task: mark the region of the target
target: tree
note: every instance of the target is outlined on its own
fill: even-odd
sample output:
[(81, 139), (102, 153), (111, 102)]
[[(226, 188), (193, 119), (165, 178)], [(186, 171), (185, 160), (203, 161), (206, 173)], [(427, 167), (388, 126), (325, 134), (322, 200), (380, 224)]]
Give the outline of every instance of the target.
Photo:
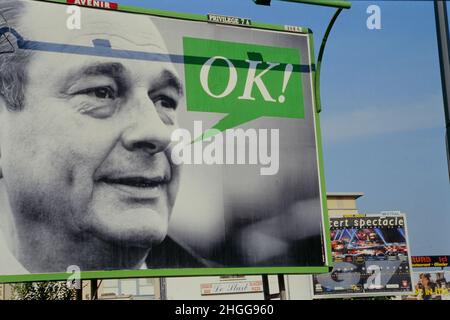
[(34, 282), (32, 283), (24, 283), (14, 284), (12, 289), (13, 299), (18, 300), (74, 300), (76, 297), (76, 290), (67, 286), (66, 282)]

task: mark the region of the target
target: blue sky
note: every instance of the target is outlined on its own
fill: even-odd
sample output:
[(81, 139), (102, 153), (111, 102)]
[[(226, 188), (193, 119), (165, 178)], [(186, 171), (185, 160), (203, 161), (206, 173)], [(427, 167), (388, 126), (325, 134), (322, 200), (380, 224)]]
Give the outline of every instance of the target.
[[(445, 129), (434, 17), (433, 3), (429, 1), (353, 1), (353, 8), (342, 13), (335, 26), (328, 43), (322, 68), (322, 98), (323, 110), (321, 114), (324, 148), (326, 182), (328, 191), (358, 191), (366, 193), (357, 203), (361, 212), (375, 213), (384, 210), (399, 210), (407, 213), (411, 247), (413, 255), (450, 254), (450, 199), (444, 135)], [(118, 3), (189, 13), (205, 14), (210, 13), (247, 17), (259, 22), (305, 26), (311, 28), (315, 34), (316, 54), (327, 24), (335, 9), (274, 1), (271, 7), (257, 6), (250, 0), (117, 0)], [(382, 30), (369, 30), (366, 26), (367, 15), (366, 10), (370, 4), (377, 4), (381, 9)]]

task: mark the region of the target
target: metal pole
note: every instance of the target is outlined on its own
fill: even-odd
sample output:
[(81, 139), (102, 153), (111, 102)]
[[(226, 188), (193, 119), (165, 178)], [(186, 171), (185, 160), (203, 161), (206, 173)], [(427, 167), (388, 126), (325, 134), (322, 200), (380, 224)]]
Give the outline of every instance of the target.
[(322, 61), (326, 44), (330, 33), (333, 27), (335, 22), (342, 11), (344, 9), (337, 9), (335, 13), (329, 23), (324, 35), (319, 52), (318, 58), (317, 61), (317, 65), (315, 75), (315, 91), (316, 111), (320, 113), (322, 109), (321, 101), (320, 86), (321, 69)]
[(270, 300), (271, 296), (270, 295), (270, 290), (268, 278), (268, 275), (262, 275), (263, 290), (264, 296), (264, 300)]
[(286, 287), (285, 282), (284, 275), (280, 274), (278, 276), (278, 280), (280, 295), (280, 300), (286, 300)]
[(97, 300), (98, 298), (98, 280), (96, 279), (92, 279), (90, 285), (90, 294), (91, 300)]
[[(351, 3), (350, 1), (342, 0), (277, 0), (279, 1), (290, 2), (306, 4), (322, 6), (338, 8), (349, 9), (351, 8)], [(256, 4), (261, 5), (270, 6), (271, 4), (271, 0), (253, 0)]]
[(82, 287), (82, 285), (80, 289), (76, 289), (76, 300), (79, 301), (83, 300)]
[(351, 3), (350, 1), (340, 0), (280, 0), (278, 1), (291, 2), (307, 4), (323, 6), (338, 8), (349, 9), (351, 8)]
[(449, 90), (450, 82), (450, 63), (449, 40), (449, 33), (447, 12), (446, 1), (441, 1), (435, 0), (434, 3), (437, 37), (440, 65), (444, 107), (446, 128), (446, 138), (447, 158), (449, 174), (449, 180), (450, 178), (450, 153), (449, 149), (450, 145), (450, 94)]
[(161, 277), (159, 282), (160, 286), (160, 300), (167, 300), (167, 285), (166, 278)]

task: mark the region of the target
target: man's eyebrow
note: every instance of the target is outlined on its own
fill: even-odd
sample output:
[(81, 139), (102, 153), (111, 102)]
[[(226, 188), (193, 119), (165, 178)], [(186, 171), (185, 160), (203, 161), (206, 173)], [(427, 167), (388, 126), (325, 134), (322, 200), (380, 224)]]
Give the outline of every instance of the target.
[(96, 64), (91, 64), (87, 66), (77, 70), (68, 76), (69, 82), (83, 77), (96, 76), (104, 76), (109, 77), (115, 80), (118, 86), (123, 88), (126, 82), (125, 67), (120, 63), (94, 63)]
[(80, 71), (79, 74), (83, 76), (106, 76), (110, 77), (114, 79), (123, 79), (125, 75), (125, 67), (121, 63), (113, 62), (108, 62), (106, 63), (96, 63), (98, 64), (88, 66)]
[[(126, 79), (126, 68), (120, 63), (95, 63), (83, 68), (80, 70), (78, 70), (69, 76), (69, 80), (78, 79), (84, 76), (106, 76), (111, 78), (115, 80), (119, 87), (119, 89), (125, 89)], [(178, 76), (171, 70), (165, 69), (160, 74), (158, 77), (158, 80), (154, 82), (150, 91), (157, 91), (163, 89), (167, 87), (171, 87), (176, 90), (178, 95), (183, 96), (184, 94), (183, 86)]]
[(153, 85), (150, 91), (157, 91), (163, 89), (167, 87), (171, 87), (174, 88), (179, 96), (183, 96), (184, 92), (182, 84), (178, 76), (173, 72), (167, 69), (166, 69), (161, 72), (161, 73), (158, 78), (160, 78)]

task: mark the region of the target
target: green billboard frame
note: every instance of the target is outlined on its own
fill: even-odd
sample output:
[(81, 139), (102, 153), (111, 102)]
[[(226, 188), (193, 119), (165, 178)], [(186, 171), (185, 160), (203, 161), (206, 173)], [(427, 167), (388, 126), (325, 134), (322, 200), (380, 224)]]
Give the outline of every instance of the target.
[[(329, 217), (327, 203), (322, 142), (320, 123), (319, 109), (320, 102), (317, 98), (319, 89), (315, 80), (317, 75), (316, 59), (315, 55), (313, 33), (311, 29), (303, 27), (262, 23), (252, 21), (251, 26), (241, 26), (257, 29), (269, 30), (306, 35), (310, 52), (312, 97), (314, 115), (318, 165), (324, 234), (321, 236), (324, 241), (324, 251), (325, 265), (309, 267), (246, 267), (230, 268), (226, 267), (218, 268), (184, 268), (162, 269), (128, 270), (102, 271), (80, 271), (80, 280), (103, 279), (139, 278), (152, 277), (181, 277), (198, 276), (245, 275), (298, 274), (327, 273), (333, 267), (330, 234)], [(190, 14), (131, 6), (124, 6), (119, 4), (116, 11), (128, 13), (132, 13), (203, 22), (208, 22), (207, 16), (194, 14)], [(43, 281), (65, 281), (73, 274), (60, 272), (59, 273), (9, 275), (0, 276), (0, 283), (38, 282)], [(68, 5), (67, 0), (31, 0), (36, 1)], [(93, 8), (99, 10), (107, 10), (109, 9)]]

